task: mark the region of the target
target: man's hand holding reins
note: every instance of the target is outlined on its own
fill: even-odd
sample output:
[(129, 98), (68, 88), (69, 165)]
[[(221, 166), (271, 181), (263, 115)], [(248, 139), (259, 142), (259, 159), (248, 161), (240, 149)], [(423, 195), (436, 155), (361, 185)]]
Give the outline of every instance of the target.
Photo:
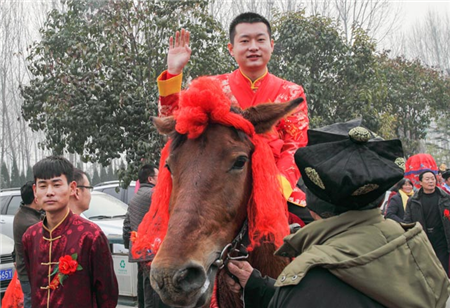
[(240, 293), (241, 287), (245, 288), (250, 276), (253, 271), (253, 267), (246, 261), (230, 261), (227, 265), (229, 272), (236, 277), (239, 281), (239, 283), (229, 276), (226, 276), (226, 281), (230, 288), (232, 292), (236, 293)]

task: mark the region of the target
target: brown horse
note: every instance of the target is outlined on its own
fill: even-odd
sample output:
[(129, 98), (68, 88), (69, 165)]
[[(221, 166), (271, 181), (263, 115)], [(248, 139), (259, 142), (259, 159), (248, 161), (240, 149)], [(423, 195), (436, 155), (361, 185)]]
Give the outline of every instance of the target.
[[(187, 132), (181, 125), (187, 121), (181, 114), (177, 117), (153, 118), (154, 123), (160, 132), (170, 136), (170, 153), (162, 164), (170, 174), (171, 182), (170, 200), (168, 208), (169, 218), (166, 234), (151, 265), (151, 284), (166, 305), (181, 307), (210, 307), (214, 284), (217, 283), (216, 298), (219, 308), (231, 308), (242, 307), (241, 301), (237, 295), (230, 292), (224, 280), (225, 271), (219, 269), (221, 251), (239, 234), (244, 223), (248, 218), (251, 240), (256, 238), (258, 242), (251, 244), (248, 261), (265, 275), (277, 277), (289, 260), (272, 255), (276, 247), (272, 241), (271, 234), (282, 230), (274, 230), (269, 226), (260, 229), (273, 230), (268, 233), (259, 232), (257, 224), (264, 224), (264, 220), (251, 217), (256, 215), (254, 193), (262, 194), (266, 192), (255, 192), (253, 188), (255, 174), (252, 170), (256, 136), (249, 136), (246, 124), (250, 124), (250, 131), (254, 130), (255, 135), (269, 131), (276, 122), (301, 104), (302, 98), (282, 104), (264, 104), (244, 110), (236, 110), (230, 113), (230, 108), (223, 114), (218, 116), (210, 115), (215, 111), (207, 111), (206, 121), (199, 133), (197, 128)], [(277, 204), (270, 204), (273, 215), (278, 215), (285, 236), (288, 229), (286, 214), (286, 204), (282, 197), (258, 196), (264, 199), (275, 200)], [(272, 156), (266, 170), (276, 169)], [(155, 218), (158, 212), (154, 209), (146, 215)], [(197, 121), (202, 115), (191, 116), (191, 121)], [(243, 120), (244, 125), (229, 125)], [(275, 187), (275, 195), (279, 193), (279, 187)], [(268, 178), (277, 176), (265, 174)], [(143, 231), (140, 226), (139, 233)]]

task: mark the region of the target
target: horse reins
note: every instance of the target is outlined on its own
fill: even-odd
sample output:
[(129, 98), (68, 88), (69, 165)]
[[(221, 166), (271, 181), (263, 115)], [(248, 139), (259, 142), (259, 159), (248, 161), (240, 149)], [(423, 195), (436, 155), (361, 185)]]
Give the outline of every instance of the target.
[(230, 244), (229, 242), (222, 250), (218, 259), (213, 262), (213, 265), (217, 266), (219, 270), (223, 269), (225, 267), (229, 260), (244, 260), (248, 258), (248, 253), (246, 249), (249, 243), (248, 234), (248, 222), (246, 218), (240, 231)]

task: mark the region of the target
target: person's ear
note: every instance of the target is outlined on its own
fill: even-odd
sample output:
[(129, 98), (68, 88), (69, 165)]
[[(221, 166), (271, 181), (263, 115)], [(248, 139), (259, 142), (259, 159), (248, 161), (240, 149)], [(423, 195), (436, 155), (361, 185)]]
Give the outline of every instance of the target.
[(74, 196), (78, 201), (80, 198), (80, 188), (76, 187), (78, 188), (75, 188), (75, 192)]
[(77, 185), (75, 181), (72, 181), (69, 185), (70, 192), (70, 196), (74, 196), (76, 195)]
[(231, 56), (234, 57), (233, 46), (233, 45), (230, 41), (227, 45), (228, 50)]

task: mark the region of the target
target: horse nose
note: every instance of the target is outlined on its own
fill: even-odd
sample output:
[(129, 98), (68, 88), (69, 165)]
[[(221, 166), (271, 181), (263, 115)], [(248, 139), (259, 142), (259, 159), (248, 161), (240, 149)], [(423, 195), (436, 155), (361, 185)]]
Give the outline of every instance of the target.
[(150, 272), (150, 281), (153, 288), (159, 293), (175, 292), (181, 294), (186, 294), (198, 292), (205, 284), (207, 277), (205, 269), (200, 265), (194, 262), (188, 262), (183, 265), (175, 267), (160, 267), (156, 264), (152, 264)]
[(206, 280), (206, 273), (204, 269), (200, 265), (194, 264), (190, 264), (178, 270), (177, 270), (173, 276), (173, 280), (172, 282), (175, 287), (185, 292), (189, 292), (197, 290), (201, 288), (204, 284)]

